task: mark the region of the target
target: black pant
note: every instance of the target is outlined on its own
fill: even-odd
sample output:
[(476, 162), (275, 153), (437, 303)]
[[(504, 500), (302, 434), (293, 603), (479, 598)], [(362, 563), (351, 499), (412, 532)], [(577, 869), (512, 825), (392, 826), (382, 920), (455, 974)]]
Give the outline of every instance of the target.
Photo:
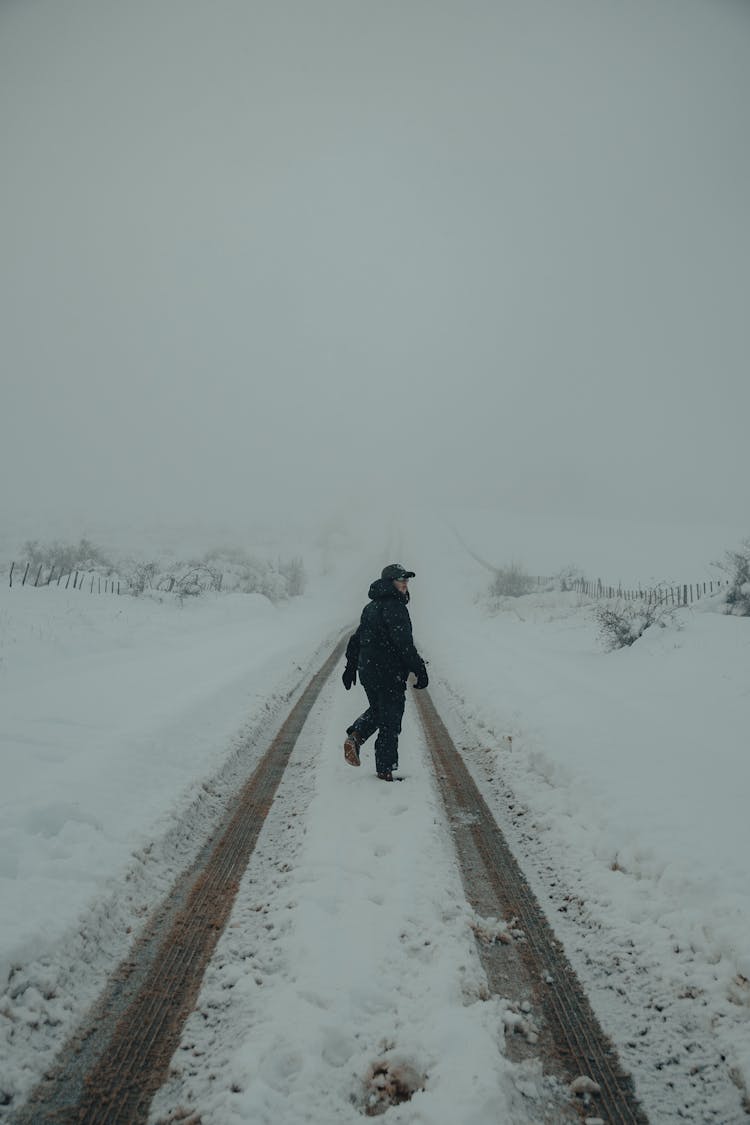
[(378, 736), (375, 742), (375, 756), (376, 772), (381, 773), (398, 769), (398, 741), (405, 704), (406, 680), (395, 674), (393, 676), (374, 679), (360, 677), (360, 681), (367, 695), (369, 706), (367, 710), (355, 720), (346, 733), (356, 732), (364, 742), (378, 729)]

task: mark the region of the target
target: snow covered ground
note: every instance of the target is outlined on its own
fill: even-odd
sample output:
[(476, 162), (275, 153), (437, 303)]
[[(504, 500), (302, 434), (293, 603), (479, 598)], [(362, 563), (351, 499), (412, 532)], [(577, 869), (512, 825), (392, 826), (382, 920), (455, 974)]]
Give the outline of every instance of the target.
[[(495, 601), (477, 595), (477, 562), (451, 548), (452, 531), (422, 535), (413, 567), (425, 575), (413, 613), (420, 636), (440, 672), (432, 691), (491, 801), (591, 996), (602, 1022), (615, 1037), (654, 1120), (734, 1121), (744, 1116), (725, 1078), (728, 1069), (744, 1092), (750, 1081), (750, 846), (748, 730), (750, 726), (750, 631), (747, 620), (723, 616), (709, 599), (679, 613), (673, 627), (650, 630), (631, 648), (605, 653), (591, 607), (575, 595), (558, 593)], [(659, 577), (675, 576), (679, 557), (698, 570), (695, 579), (709, 576), (698, 547), (708, 533), (686, 536), (684, 528), (670, 562), (667, 535), (655, 536), (664, 567)], [(637, 564), (648, 535), (634, 535), (636, 550), (628, 552), (626, 528), (607, 562), (604, 536), (598, 546), (604, 581), (620, 577), (615, 558), (644, 583), (650, 576)], [(508, 529), (466, 518), (463, 529), (480, 555), (507, 562)]]
[[(430, 664), (432, 694), (520, 859), (628, 1068), (652, 1121), (739, 1122), (750, 1075), (750, 882), (748, 621), (719, 615), (708, 602), (679, 614), (679, 627), (650, 631), (630, 649), (605, 653), (590, 604), (557, 592), (492, 604), (484, 594), (489, 577), (459, 543), (448, 523), (425, 519), (406, 528), (393, 554), (417, 571), (411, 604), (416, 637)], [(369, 581), (388, 557), (337, 552), (335, 572), (314, 577), (306, 596), (276, 607), (257, 595), (227, 595), (177, 603), (5, 586), (0, 593), (0, 896), (0, 1103), (25, 1091), (96, 993), (146, 912), (197, 848), (231, 787), (257, 757), (294, 691), (361, 607)], [(388, 1110), (388, 1120), (419, 1123), (537, 1121), (551, 1092), (532, 1068), (510, 1064), (503, 1052), (503, 1025), (513, 1022), (502, 1000), (487, 1000), (453, 854), (413, 711), (406, 711), (399, 785), (376, 783), (367, 748), (361, 771), (343, 765), (341, 732), (365, 698), (333, 681), (327, 686), (300, 739), (175, 1061), (175, 1075), (154, 1104), (154, 1121), (187, 1104), (208, 1121), (357, 1121), (377, 1093), (381, 1063), (416, 1090), (411, 1100)], [(459, 531), (477, 553), (501, 564), (520, 557), (536, 574), (574, 561), (605, 580), (698, 579), (733, 540), (705, 533), (652, 536), (653, 564), (645, 563), (647, 535), (595, 536), (497, 526), (465, 515)]]

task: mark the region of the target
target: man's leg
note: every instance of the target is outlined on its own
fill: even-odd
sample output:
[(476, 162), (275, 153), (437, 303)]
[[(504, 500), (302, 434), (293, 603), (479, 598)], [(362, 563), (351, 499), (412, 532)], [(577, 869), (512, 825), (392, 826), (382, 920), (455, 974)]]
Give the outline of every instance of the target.
[(381, 703), (379, 686), (360, 681), (367, 695), (369, 706), (347, 729), (347, 733), (356, 732), (362, 742), (366, 741), (380, 725), (380, 709)]
[(347, 729), (347, 738), (344, 744), (344, 757), (349, 764), (357, 766), (360, 764), (359, 753), (360, 746), (373, 734), (380, 724), (379, 705), (379, 692), (375, 686), (361, 683), (366, 692), (370, 706)]
[(405, 703), (406, 682), (398, 679), (381, 687), (378, 700), (379, 708), (379, 732), (375, 744), (376, 770), (378, 774), (389, 773), (398, 768), (398, 743)]

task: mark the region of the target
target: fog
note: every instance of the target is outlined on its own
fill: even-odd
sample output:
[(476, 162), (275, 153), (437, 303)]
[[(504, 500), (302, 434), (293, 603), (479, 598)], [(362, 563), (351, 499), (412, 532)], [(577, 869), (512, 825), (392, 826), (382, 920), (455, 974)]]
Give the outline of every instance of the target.
[(284, 0), (65, 0), (0, 0), (0, 306), (2, 321), (0, 468), (5, 512), (131, 520), (243, 518), (271, 511), (324, 517), (350, 508), (479, 504), (541, 514), (743, 521), (747, 515), (747, 428), (750, 411), (750, 4), (725, 0)]

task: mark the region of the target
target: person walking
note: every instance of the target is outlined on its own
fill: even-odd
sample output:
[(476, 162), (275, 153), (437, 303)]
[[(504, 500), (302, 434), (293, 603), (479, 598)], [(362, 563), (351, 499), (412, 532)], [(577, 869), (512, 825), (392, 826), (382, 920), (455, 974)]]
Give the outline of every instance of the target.
[(414, 646), (410, 616), (407, 607), (409, 601), (408, 582), (416, 573), (406, 570), (401, 564), (393, 563), (384, 568), (379, 579), (372, 582), (369, 591), (370, 602), (363, 608), (359, 626), (348, 642), (342, 679), (345, 688), (349, 691), (359, 676), (360, 682), (366, 693), (369, 706), (348, 728), (344, 748), (345, 760), (353, 766), (360, 766), (360, 747), (377, 729), (378, 735), (375, 744), (375, 768), (379, 779), (392, 783), (394, 770), (398, 769), (398, 741), (405, 704), (406, 683), (410, 672), (416, 675), (415, 689), (423, 689), (429, 685), (425, 662)]

